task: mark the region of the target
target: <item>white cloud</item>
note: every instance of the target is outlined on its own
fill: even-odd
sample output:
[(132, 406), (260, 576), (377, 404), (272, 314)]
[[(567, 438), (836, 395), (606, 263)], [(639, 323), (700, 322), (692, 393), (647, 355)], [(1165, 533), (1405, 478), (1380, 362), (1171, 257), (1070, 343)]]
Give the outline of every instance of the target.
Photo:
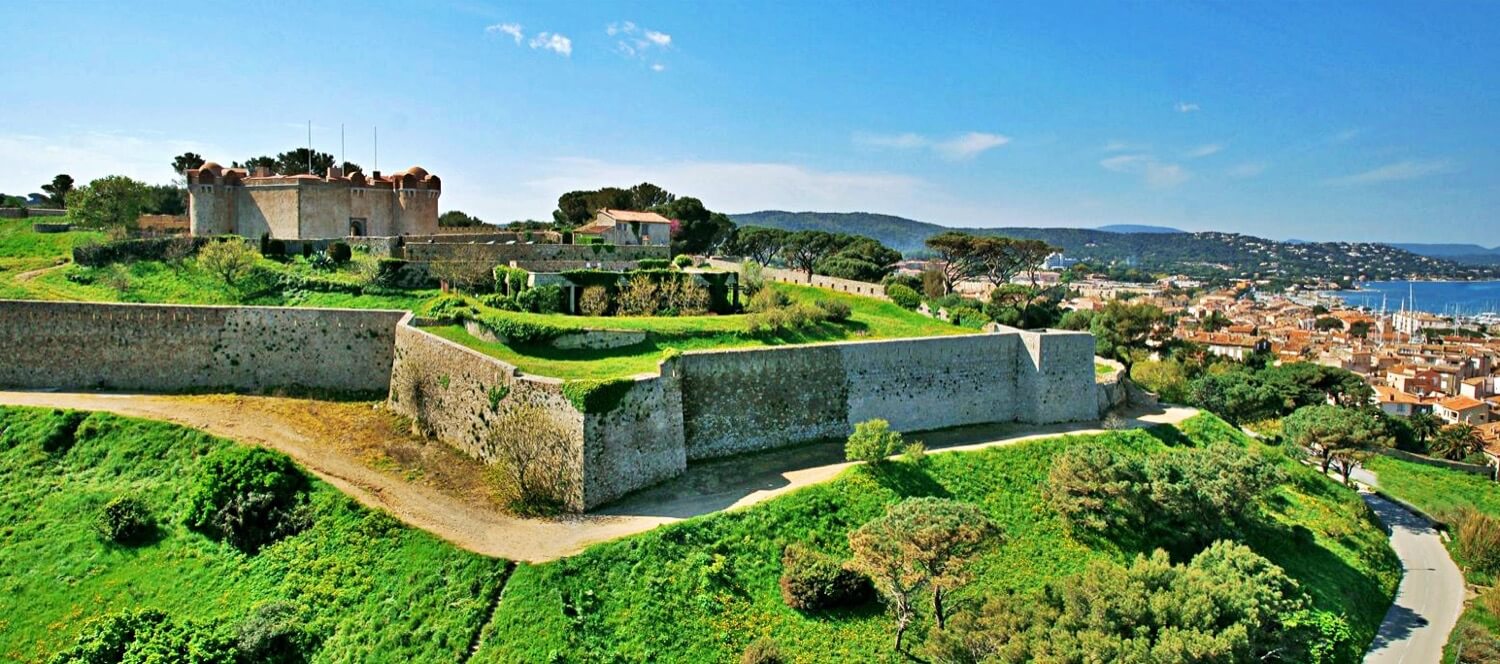
[(1335, 143), (1345, 143), (1351, 141), (1364, 133), (1364, 129), (1352, 128), (1341, 131), (1329, 137), (1329, 141)]
[[(171, 159), (184, 152), (195, 152), (208, 159), (229, 165), (231, 152), (219, 146), (199, 142), (169, 139), (157, 134), (132, 135), (110, 132), (93, 131), (60, 136), (0, 135), (0, 162), (7, 165), (0, 173), (0, 192), (18, 196), (40, 191), (40, 186), (60, 173), (70, 174), (80, 186), (105, 175), (124, 175), (152, 184), (166, 183), (175, 176), (170, 169)], [(306, 124), (297, 126), (305, 132)]]
[(1189, 113), (1201, 110), (1199, 104), (1179, 101), (1174, 106), (1175, 110), (1180, 113)]
[(1231, 167), (1226, 173), (1231, 177), (1241, 179), (1253, 178), (1264, 172), (1267, 168), (1267, 164), (1260, 162), (1244, 162)]
[(567, 37), (559, 34), (547, 32), (540, 32), (528, 43), (532, 49), (543, 49), (553, 51), (561, 55), (566, 57), (571, 55), (572, 45), (571, 40)]
[(609, 24), (605, 29), (607, 36), (618, 37), (616, 48), (619, 52), (627, 57), (635, 57), (646, 58), (650, 50), (670, 50), (673, 40), (671, 35), (659, 31), (642, 28), (630, 20)]
[(1160, 189), (1172, 188), (1191, 178), (1191, 173), (1177, 164), (1158, 161), (1153, 155), (1133, 154), (1105, 158), (1098, 163), (1108, 171), (1140, 176), (1149, 187)]
[(930, 149), (946, 159), (955, 160), (970, 159), (986, 151), (1007, 144), (1011, 139), (1007, 136), (983, 132), (970, 132), (944, 140), (936, 140), (919, 134), (907, 133), (885, 135), (879, 134), (855, 133), (853, 139), (856, 144), (869, 147), (892, 149)]
[(970, 132), (961, 136), (935, 144), (934, 148), (940, 154), (949, 159), (956, 160), (969, 159), (991, 149), (1002, 146), (1010, 142), (1010, 138), (1002, 135), (980, 132)]
[(1194, 148), (1186, 153), (1186, 157), (1192, 159), (1206, 157), (1221, 152), (1225, 146), (1218, 143), (1209, 143)]
[(652, 70), (656, 72), (661, 72), (666, 70), (666, 66), (660, 63), (656, 63), (651, 66)]
[(523, 39), (523, 35), (522, 26), (517, 23), (502, 23), (489, 26), (485, 28), (486, 34), (502, 34), (511, 36), (517, 45), (520, 45)]
[(1101, 149), (1105, 152), (1137, 151), (1147, 149), (1149, 146), (1121, 140), (1109, 140)]
[(1337, 186), (1351, 186), (1410, 180), (1455, 171), (1456, 167), (1451, 161), (1444, 159), (1428, 159), (1424, 160), (1404, 160), (1355, 174), (1327, 179), (1325, 183)]

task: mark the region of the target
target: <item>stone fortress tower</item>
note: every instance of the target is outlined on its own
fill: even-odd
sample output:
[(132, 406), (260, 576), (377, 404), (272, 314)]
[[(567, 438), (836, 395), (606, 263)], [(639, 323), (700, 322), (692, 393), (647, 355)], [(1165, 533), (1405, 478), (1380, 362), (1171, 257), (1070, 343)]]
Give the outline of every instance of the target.
[(310, 240), (362, 236), (428, 235), (437, 233), (438, 201), (441, 191), (441, 179), (418, 166), (384, 177), (376, 170), (370, 177), (359, 171), (345, 175), (339, 167), (330, 168), (325, 176), (305, 174), (287, 176), (272, 174), (268, 169), (225, 168), (214, 162), (207, 162), (200, 169), (187, 171), (189, 198), (190, 231), (194, 235), (234, 234), (257, 240), (264, 236), (280, 239)]

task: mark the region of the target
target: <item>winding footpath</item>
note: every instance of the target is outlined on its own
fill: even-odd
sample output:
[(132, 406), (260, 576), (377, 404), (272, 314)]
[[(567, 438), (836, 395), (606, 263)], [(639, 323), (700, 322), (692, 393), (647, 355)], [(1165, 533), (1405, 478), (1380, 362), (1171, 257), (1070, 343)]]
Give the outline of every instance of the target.
[[(799, 488), (832, 479), (851, 464), (843, 461), (843, 444), (817, 444), (690, 465), (683, 475), (587, 514), (548, 519), (514, 517), (469, 497), (408, 481), (399, 474), (374, 468), (340, 437), (379, 435), (377, 431), (316, 431), (285, 412), (290, 408), (314, 412), (329, 405), (322, 401), (268, 397), (243, 397), (228, 401), (202, 397), (140, 394), (0, 391), (0, 405), (47, 407), (110, 412), (126, 416), (168, 421), (246, 443), (280, 450), (322, 479), (366, 506), (385, 510), (400, 520), (468, 550), (509, 560), (540, 562), (574, 554), (589, 545), (646, 531), (661, 525), (704, 514), (751, 505)], [(921, 436), (931, 452), (970, 450), (1063, 434), (1100, 432), (1098, 422), (1036, 426), (1004, 424), (932, 432)], [(1128, 422), (1134, 426), (1177, 423), (1197, 413), (1195, 409), (1175, 408), (1139, 414)]]
[[(1373, 493), (1364, 493), (1363, 497), (1389, 531), (1390, 545), (1401, 561), (1404, 571), (1395, 599), (1366, 654), (1364, 662), (1375, 664), (1434, 664), (1441, 661), (1443, 648), (1462, 611), (1465, 597), (1465, 584), (1461, 572), (1450, 556), (1437, 531), (1428, 521), (1393, 502)], [(1374, 485), (1375, 477), (1367, 473), (1354, 479)]]

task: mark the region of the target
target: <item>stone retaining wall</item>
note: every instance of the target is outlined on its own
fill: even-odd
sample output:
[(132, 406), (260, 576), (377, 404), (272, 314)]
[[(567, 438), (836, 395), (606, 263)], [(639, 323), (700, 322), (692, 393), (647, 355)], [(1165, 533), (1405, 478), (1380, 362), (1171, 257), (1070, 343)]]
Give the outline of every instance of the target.
[(117, 389), (173, 392), (204, 389), (259, 390), (294, 387), (341, 391), (385, 391), (389, 384), (395, 327), (405, 312), (393, 311), (19, 301), (0, 301), (0, 386), (33, 389)]
[[(822, 275), (813, 275), (810, 280), (805, 272), (768, 267), (762, 267), (762, 275), (768, 281), (800, 285), (810, 285), (829, 289), (834, 291), (861, 295), (884, 300), (888, 299), (881, 284), (830, 277)], [(710, 258), (705, 262), (710, 266), (720, 269), (737, 272), (741, 269), (743, 263), (719, 258)]]

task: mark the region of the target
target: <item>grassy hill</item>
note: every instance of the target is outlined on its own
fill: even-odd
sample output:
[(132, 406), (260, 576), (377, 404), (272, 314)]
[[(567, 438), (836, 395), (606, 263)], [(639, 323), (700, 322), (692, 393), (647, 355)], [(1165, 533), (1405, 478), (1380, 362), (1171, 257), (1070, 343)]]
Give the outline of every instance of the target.
[(1064, 249), (1065, 255), (1098, 264), (1132, 263), (1148, 270), (1185, 273), (1199, 276), (1372, 279), (1399, 279), (1411, 276), (1454, 278), (1493, 278), (1500, 274), (1500, 268), (1465, 265), (1447, 259), (1419, 255), (1387, 244), (1367, 242), (1281, 242), (1235, 233), (1209, 232), (1113, 232), (1097, 229), (1004, 227), (954, 229), (898, 217), (865, 213), (833, 213), (768, 211), (730, 216), (739, 225), (756, 225), (795, 230), (813, 229), (871, 236), (908, 255), (922, 254), (926, 237), (947, 230), (1042, 240)]
[[(890, 620), (878, 605), (804, 614), (783, 605), (777, 587), (782, 546), (806, 541), (830, 553), (847, 555), (847, 533), (904, 496), (945, 496), (977, 505), (1006, 530), (1007, 542), (975, 563), (976, 581), (952, 600), (955, 607), (1000, 590), (1030, 591), (1099, 560), (1126, 561), (1150, 547), (1150, 542), (1079, 541), (1066, 533), (1058, 516), (1042, 506), (1038, 488), (1058, 453), (1089, 438), (1129, 450), (1165, 452), (1224, 439), (1251, 444), (1224, 423), (1207, 414), (1173, 427), (1050, 438), (976, 452), (931, 454), (921, 463), (893, 462), (878, 470), (858, 465), (835, 479), (746, 509), (710, 515), (590, 548), (577, 556), (546, 564), (516, 566), (466, 553), (360, 506), (320, 482), (312, 482), (306, 528), (251, 555), (185, 527), (181, 516), (192, 479), (211, 454), (236, 444), (175, 426), (94, 413), (78, 424), (71, 445), (59, 445), (53, 434), (71, 415), (49, 410), (0, 407), (0, 586), (0, 659), (43, 662), (94, 628), (96, 618), (127, 609), (160, 609), (200, 645), (212, 636), (233, 644), (265, 631), (266, 615), (288, 615), (309, 661), (672, 662), (736, 661), (747, 642), (772, 635), (792, 661), (907, 661), (889, 652)], [(1355, 662), (1385, 612), (1399, 575), (1399, 566), (1356, 495), (1303, 467), (1283, 460), (1290, 479), (1265, 502), (1265, 518), (1244, 540), (1296, 579), (1318, 608), (1346, 615), (1352, 634), (1335, 661)], [(154, 538), (132, 546), (104, 543), (92, 526), (101, 504), (122, 494), (141, 497), (160, 526)], [(160, 634), (135, 635), (167, 648)]]
[[(475, 661), (732, 661), (755, 638), (769, 635), (791, 661), (909, 661), (890, 651), (891, 619), (876, 606), (808, 614), (786, 607), (779, 594), (780, 552), (790, 542), (808, 542), (830, 554), (848, 556), (847, 532), (882, 513), (886, 505), (910, 496), (944, 496), (980, 506), (1006, 532), (1006, 544), (976, 563), (976, 580), (955, 603), (973, 602), (976, 596), (1008, 591), (1033, 592), (1042, 584), (1079, 571), (1091, 560), (1126, 561), (1150, 548), (1150, 543), (1082, 542), (1067, 535), (1059, 515), (1043, 507), (1039, 489), (1055, 456), (1089, 437), (1063, 436), (976, 452), (931, 454), (920, 464), (894, 463), (881, 470), (858, 465), (831, 482), (804, 489), (750, 508), (699, 518), (587, 550), (578, 556), (542, 565), (520, 567), (513, 576), (494, 622), (486, 627)], [(1400, 575), (1399, 564), (1357, 495), (1288, 460), (1283, 465), (1292, 478), (1267, 504), (1269, 519), (1251, 534), (1247, 544), (1289, 572), (1312, 596), (1317, 607), (1346, 615), (1354, 633), (1336, 661), (1357, 662), (1384, 614)], [(1144, 451), (1230, 439), (1249, 445), (1235, 430), (1209, 414), (1174, 428), (1122, 431), (1090, 437), (1123, 448)]]
[[(302, 531), (251, 555), (186, 528), (182, 523), (189, 483), (207, 456), (235, 443), (169, 424), (94, 414), (78, 423), (71, 446), (45, 442), (68, 421), (68, 414), (52, 410), (0, 408), (0, 561), (0, 661), (44, 661), (73, 642), (93, 618), (128, 609), (160, 609), (176, 620), (197, 622), (200, 631), (234, 634), (273, 604), (285, 608), (317, 644), (318, 661), (405, 662), (451, 662), (462, 657), (487, 615), (509, 570), (508, 563), (464, 552), (378, 512), (367, 510), (329, 486), (313, 480), (309, 495), (308, 525)], [(155, 535), (146, 542), (131, 547), (102, 541), (92, 523), (103, 504), (122, 495), (140, 498), (158, 523)]]

